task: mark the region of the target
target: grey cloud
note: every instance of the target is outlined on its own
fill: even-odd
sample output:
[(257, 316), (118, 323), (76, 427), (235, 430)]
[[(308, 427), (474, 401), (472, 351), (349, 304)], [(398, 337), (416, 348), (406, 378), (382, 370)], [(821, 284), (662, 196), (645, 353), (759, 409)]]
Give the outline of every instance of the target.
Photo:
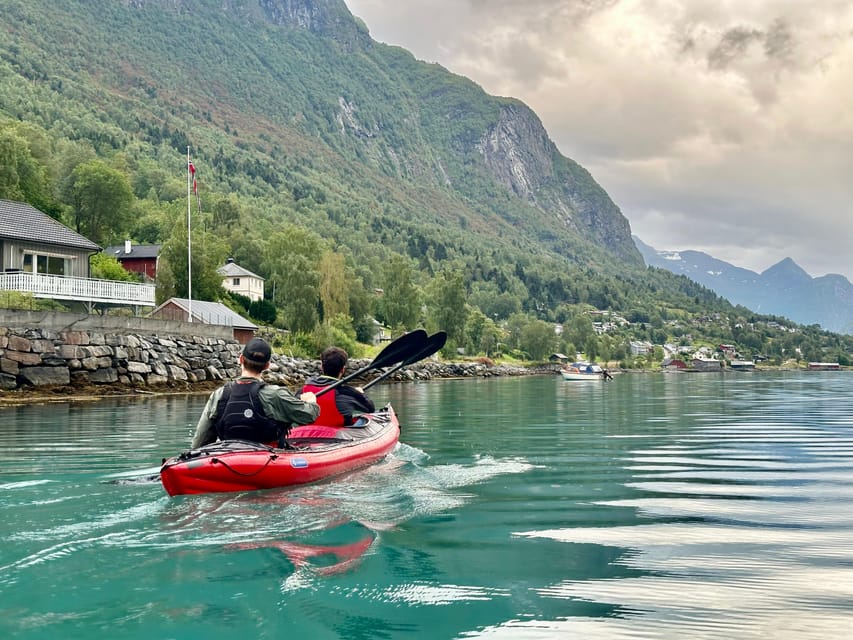
[(763, 35), (760, 31), (743, 27), (736, 27), (725, 32), (716, 47), (707, 54), (708, 64), (711, 69), (726, 69), (731, 62), (743, 56), (751, 44), (763, 40)]
[(795, 45), (794, 37), (788, 25), (784, 20), (780, 18), (775, 21), (765, 35), (764, 44), (765, 51), (768, 57), (785, 61), (790, 60), (794, 53)]
[[(727, 30), (722, 36), (717, 44), (707, 55), (708, 64), (711, 69), (725, 69), (733, 62), (744, 56), (752, 45), (760, 45), (767, 59), (783, 63), (789, 62), (794, 52), (795, 40), (789, 25), (783, 19), (779, 18), (772, 23), (768, 30), (764, 31), (754, 28), (740, 26)], [(687, 42), (692, 44), (692, 39)]]

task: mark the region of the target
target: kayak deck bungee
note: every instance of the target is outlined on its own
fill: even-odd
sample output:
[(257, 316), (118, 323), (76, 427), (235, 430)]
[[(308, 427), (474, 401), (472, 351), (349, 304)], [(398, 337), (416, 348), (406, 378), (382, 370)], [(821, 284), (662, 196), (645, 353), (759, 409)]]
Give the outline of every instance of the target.
[(278, 448), (259, 443), (240, 440), (224, 440), (188, 451), (164, 461), (160, 471), (161, 482), (169, 495), (243, 491), (275, 488), (310, 483), (354, 470), (380, 460), (393, 450), (399, 439), (399, 422), (392, 407), (388, 405), (377, 411), (360, 417), (357, 423), (351, 427), (331, 427), (320, 425), (306, 425), (293, 428), (288, 436), (286, 448)]

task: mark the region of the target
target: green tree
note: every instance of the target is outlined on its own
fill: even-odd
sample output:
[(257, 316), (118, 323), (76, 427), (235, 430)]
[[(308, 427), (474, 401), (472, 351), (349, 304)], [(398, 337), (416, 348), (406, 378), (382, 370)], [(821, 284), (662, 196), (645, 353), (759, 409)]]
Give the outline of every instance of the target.
[(350, 284), (349, 291), (349, 308), (353, 326), (356, 332), (357, 339), (361, 342), (367, 344), (371, 343), (375, 334), (374, 304), (375, 296), (367, 290), (361, 277), (351, 273), (349, 280)]
[(269, 325), (273, 325), (276, 321), (277, 317), (277, 310), (274, 304), (269, 300), (264, 299), (262, 300), (255, 300), (250, 303), (248, 311), (251, 317)]
[(349, 317), (349, 301), (346, 266), (343, 254), (330, 251), (324, 251), (319, 260), (320, 282), (319, 294), (322, 308), (324, 321), (328, 321), (337, 316)]
[(522, 332), (521, 341), (524, 349), (530, 356), (534, 360), (543, 360), (554, 351), (557, 340), (553, 325), (552, 324), (542, 320), (535, 319), (526, 324)]
[(139, 281), (139, 276), (126, 270), (114, 256), (100, 252), (91, 256), (90, 261), (90, 276), (93, 278), (118, 281)]
[[(196, 226), (192, 226), (192, 241), (191, 248), (192, 260), (191, 267), (192, 283), (191, 294), (193, 299), (211, 301), (219, 300), (223, 295), (222, 276), (217, 273), (217, 268), (224, 263), (228, 253), (227, 245), (216, 235)], [(172, 296), (187, 297), (190, 293), (189, 282), (187, 228), (185, 217), (178, 210), (180, 206), (175, 206), (172, 213), (173, 224), (171, 233), (161, 249), (160, 263), (157, 276), (158, 290), (158, 301)]]
[(319, 236), (304, 228), (289, 224), (271, 236), (264, 250), (264, 265), (266, 272), (270, 274), (269, 280), (273, 287), (273, 301), (281, 311), (280, 323), (295, 332), (311, 332), (319, 323), (319, 312), (321, 275), (318, 265), (318, 259), (322, 250), (322, 242)]
[(102, 246), (122, 239), (131, 223), (131, 208), (134, 198), (128, 179), (123, 173), (111, 167), (101, 160), (93, 160), (77, 166), (72, 172), (67, 194), (71, 205), (71, 211), (76, 231)]
[(435, 276), (429, 286), (430, 299), (429, 312), (432, 328), (445, 331), (448, 336), (448, 345), (446, 349), (465, 344), (465, 329), (468, 312), (466, 301), (466, 292), (462, 272), (457, 270), (445, 270)]
[(503, 339), (503, 335), (499, 326), (490, 318), (486, 318), (480, 336), (479, 351), (485, 353), (489, 358), (499, 352), (500, 348), (499, 346)]
[(229, 194), (228, 196), (217, 198), (211, 206), (213, 226), (219, 228), (231, 228), (238, 224), (242, 216), (242, 208), (235, 194)]
[(0, 198), (26, 202), (45, 212), (52, 213), (56, 210), (51, 195), (51, 182), (46, 168), (31, 152), (30, 143), (13, 128), (0, 129)]
[(420, 293), (414, 281), (414, 274), (410, 261), (398, 254), (394, 254), (384, 267), (381, 281), (383, 291), (379, 310), (384, 321), (389, 327), (402, 327), (409, 330), (417, 326), (420, 315)]
[(481, 351), (481, 344), (486, 324), (487, 319), (480, 309), (475, 307), (469, 311), (465, 329), (465, 340), (464, 344), (467, 353), (473, 354)]
[(587, 313), (579, 312), (574, 315), (570, 320), (567, 327), (564, 325), (564, 333), (567, 333), (566, 340), (582, 348), (586, 349), (588, 343), (595, 338), (595, 332), (591, 318)]

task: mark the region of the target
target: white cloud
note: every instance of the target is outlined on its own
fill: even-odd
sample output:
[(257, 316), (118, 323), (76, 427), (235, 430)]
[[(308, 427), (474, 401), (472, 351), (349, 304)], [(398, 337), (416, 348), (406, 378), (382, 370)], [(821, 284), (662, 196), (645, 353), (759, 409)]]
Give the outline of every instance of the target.
[(517, 97), (535, 109), (561, 151), (589, 169), (622, 209), (636, 234), (656, 248), (703, 250), (734, 264), (760, 271), (789, 256), (814, 276), (834, 271), (853, 279), (853, 210), (853, 3), (847, 0), (793, 3), (786, 0), (722, 0), (711, 3), (701, 0), (455, 0), (347, 0), (352, 12), (365, 20), (375, 39), (405, 47), (422, 59), (436, 62), (475, 81), (491, 94)]

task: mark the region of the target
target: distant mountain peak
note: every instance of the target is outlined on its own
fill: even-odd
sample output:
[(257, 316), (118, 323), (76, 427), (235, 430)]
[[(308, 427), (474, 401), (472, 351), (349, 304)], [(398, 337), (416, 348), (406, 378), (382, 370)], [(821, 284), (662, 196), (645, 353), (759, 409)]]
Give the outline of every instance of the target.
[(844, 276), (830, 275), (814, 279), (789, 256), (761, 273), (737, 267), (701, 252), (689, 250), (656, 250), (633, 235), (634, 242), (648, 265), (685, 276), (706, 287), (735, 304), (741, 305), (758, 313), (784, 316), (804, 325), (818, 324), (827, 330), (844, 333), (853, 333), (853, 286)]
[(784, 281), (789, 287), (792, 283), (798, 285), (812, 281), (812, 277), (795, 262), (789, 256), (782, 260), (761, 273), (761, 278), (776, 281)]

